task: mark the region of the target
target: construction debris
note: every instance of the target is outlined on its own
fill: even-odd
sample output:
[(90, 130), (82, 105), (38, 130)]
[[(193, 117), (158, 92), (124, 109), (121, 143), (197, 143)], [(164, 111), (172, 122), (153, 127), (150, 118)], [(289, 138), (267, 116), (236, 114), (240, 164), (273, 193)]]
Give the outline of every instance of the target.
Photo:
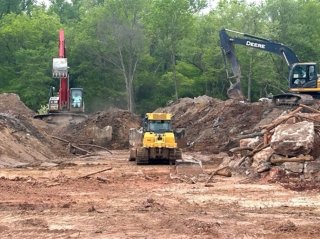
[(291, 124), (284, 124), (278, 125), (275, 129), (270, 143), (274, 153), (282, 155), (292, 156), (296, 156), (300, 154), (309, 154), (313, 147), (315, 134), (314, 127), (314, 123), (307, 121), (304, 121)]
[(83, 176), (80, 176), (79, 179), (85, 178), (89, 178), (89, 177), (106, 171), (112, 170), (112, 167), (110, 167), (102, 170), (101, 170), (91, 173), (87, 174)]
[[(220, 162), (224, 161), (223, 167), (228, 166), (233, 170), (232, 174), (245, 172), (249, 166), (254, 173), (265, 174), (277, 167), (289, 174), (294, 173), (302, 173), (309, 177), (316, 177), (320, 170), (320, 150), (318, 146), (320, 142), (320, 112), (316, 106), (312, 107), (303, 105), (299, 105), (296, 109), (291, 110), (273, 107), (267, 102), (248, 103), (231, 100), (224, 101), (205, 96), (193, 98), (182, 98), (164, 108), (159, 108), (156, 112), (169, 112), (173, 114), (173, 125), (177, 130), (174, 135), (183, 139), (184, 150), (191, 152), (201, 151), (212, 158), (203, 162), (219, 165)], [(24, 167), (32, 165), (45, 165), (44, 162), (56, 162), (58, 157), (72, 157), (72, 154), (84, 155), (80, 158), (87, 158), (91, 156), (99, 156), (96, 150), (106, 150), (111, 154), (110, 149), (127, 149), (129, 145), (128, 138), (130, 128), (139, 128), (141, 119), (127, 111), (114, 108), (91, 115), (84, 122), (74, 123), (59, 127), (31, 118), (35, 114), (23, 104), (17, 95), (11, 94), (0, 94), (0, 124), (1, 144), (0, 167)], [(184, 167), (177, 162), (176, 170), (179, 175), (185, 175), (187, 168), (191, 168), (197, 174), (201, 174), (203, 171), (202, 160), (196, 162), (197, 167)], [(137, 141), (136, 138), (141, 137), (141, 131), (137, 130), (135, 139), (129, 139), (131, 144)], [(214, 156), (222, 153), (226, 154), (221, 159)]]
[[(320, 174), (320, 154), (317, 145), (319, 138), (320, 115), (319, 111), (308, 106), (300, 105), (298, 108), (284, 115), (281, 115), (269, 124), (261, 126), (260, 131), (264, 135), (258, 138), (253, 138), (240, 141), (240, 147), (237, 147), (230, 150), (233, 154), (239, 154), (239, 152), (249, 151), (242, 158), (237, 166), (239, 167), (245, 160), (255, 169), (254, 172), (263, 173), (272, 169), (272, 167), (277, 167), (278, 171), (282, 168), (288, 175), (293, 174), (302, 174), (304, 173), (310, 177), (312, 175)], [(254, 149), (250, 146), (257, 143), (261, 142), (259, 146)], [(302, 113), (301, 110), (307, 110), (313, 113)]]

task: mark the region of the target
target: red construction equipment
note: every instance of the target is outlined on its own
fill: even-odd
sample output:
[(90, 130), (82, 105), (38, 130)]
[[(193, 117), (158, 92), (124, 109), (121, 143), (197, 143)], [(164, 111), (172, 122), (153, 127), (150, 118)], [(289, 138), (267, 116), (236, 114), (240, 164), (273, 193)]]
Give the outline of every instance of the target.
[(42, 118), (53, 115), (62, 115), (85, 116), (78, 113), (84, 113), (83, 88), (69, 88), (69, 82), (68, 63), (66, 53), (65, 40), (64, 31), (62, 28), (59, 32), (59, 45), (58, 58), (53, 58), (52, 73), (52, 77), (60, 80), (58, 95), (54, 96), (53, 92), (55, 87), (50, 87), (50, 96), (48, 105), (49, 107), (48, 114), (38, 115), (34, 118)]

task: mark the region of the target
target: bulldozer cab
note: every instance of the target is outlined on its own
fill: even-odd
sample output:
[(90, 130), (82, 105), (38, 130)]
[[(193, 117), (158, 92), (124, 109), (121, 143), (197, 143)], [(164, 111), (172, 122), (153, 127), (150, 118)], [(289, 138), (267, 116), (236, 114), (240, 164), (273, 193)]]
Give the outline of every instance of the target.
[(147, 131), (157, 133), (162, 133), (169, 132), (173, 131), (171, 129), (171, 125), (170, 121), (160, 120), (151, 120), (153, 121), (148, 121), (147, 126), (146, 132)]
[(161, 113), (147, 113), (145, 117), (143, 122), (143, 126), (144, 132), (150, 132), (159, 133), (172, 132), (171, 125), (171, 114)]

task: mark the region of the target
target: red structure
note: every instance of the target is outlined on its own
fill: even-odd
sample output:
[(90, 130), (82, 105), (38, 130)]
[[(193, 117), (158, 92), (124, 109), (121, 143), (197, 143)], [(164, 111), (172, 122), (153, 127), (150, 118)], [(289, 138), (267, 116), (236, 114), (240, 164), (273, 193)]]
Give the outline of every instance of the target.
[[(69, 92), (69, 74), (65, 75), (67, 76), (61, 76), (60, 79), (59, 98), (59, 109), (62, 110), (69, 110)], [(64, 31), (62, 28), (59, 33), (59, 58), (67, 58), (66, 53), (65, 42)]]

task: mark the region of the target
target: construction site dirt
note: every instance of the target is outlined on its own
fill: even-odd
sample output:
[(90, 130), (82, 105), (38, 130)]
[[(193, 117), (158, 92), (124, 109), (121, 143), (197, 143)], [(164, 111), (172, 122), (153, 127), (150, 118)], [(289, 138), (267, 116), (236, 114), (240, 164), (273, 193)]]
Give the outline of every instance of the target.
[[(82, 123), (63, 122), (59, 125), (31, 118), (34, 114), (13, 94), (1, 94), (4, 104), (0, 104), (0, 238), (162, 238), (296, 238), (317, 238), (320, 232), (320, 193), (318, 140), (320, 116), (317, 105), (312, 108), (296, 107), (292, 109), (273, 107), (266, 103), (248, 103), (229, 100), (223, 101), (204, 96), (193, 99), (185, 98), (156, 111), (173, 113), (173, 123), (176, 128), (184, 128), (183, 159), (201, 161), (202, 168), (192, 168), (186, 171), (178, 165), (141, 165), (128, 161), (129, 155), (128, 132), (130, 128), (139, 127), (141, 118), (124, 110), (111, 109), (90, 115)], [(283, 132), (299, 125), (311, 136), (298, 147), (290, 141), (280, 148)], [(287, 150), (289, 143), (294, 149), (294, 155), (283, 155), (281, 150)], [(254, 135), (254, 140), (245, 146), (240, 144), (248, 135)]]
[[(243, 177), (215, 177), (211, 187), (205, 187), (205, 181), (188, 182), (171, 176), (172, 167), (165, 165), (157, 165), (139, 166), (127, 161), (128, 151), (112, 151), (112, 155), (106, 152), (98, 156), (84, 159), (74, 158), (66, 159), (65, 163), (55, 167), (42, 167), (18, 169), (2, 169), (0, 175), (1, 198), (0, 203), (0, 228), (1, 238), (147, 238), (317, 238), (320, 232), (319, 219), (320, 196), (318, 190), (298, 192), (287, 189), (278, 184), (272, 184), (265, 182), (243, 182)], [(210, 173), (217, 166), (208, 164), (204, 166), (204, 171)], [(86, 175), (103, 170), (107, 170), (87, 177)]]

